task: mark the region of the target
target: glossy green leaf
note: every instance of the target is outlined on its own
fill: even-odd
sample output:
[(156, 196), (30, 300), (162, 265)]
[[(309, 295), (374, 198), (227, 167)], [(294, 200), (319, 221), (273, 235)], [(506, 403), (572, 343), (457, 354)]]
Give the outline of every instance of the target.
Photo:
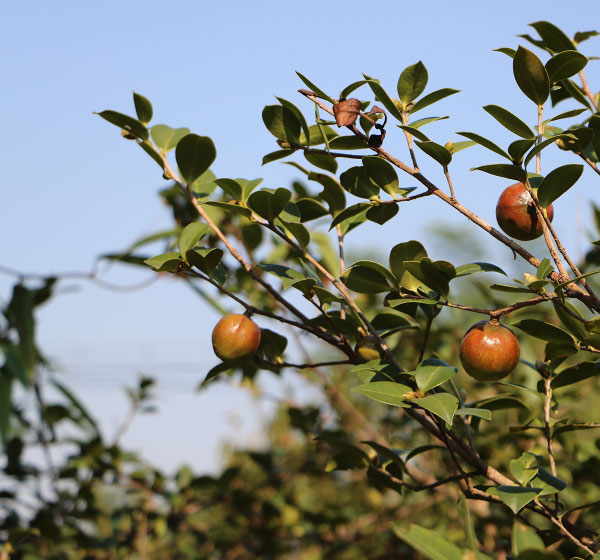
[(561, 328), (546, 322), (535, 319), (524, 319), (511, 324), (512, 326), (518, 328), (529, 335), (539, 339), (558, 344), (571, 344), (573, 340), (570, 334), (569, 334)]
[(576, 109), (567, 111), (559, 114), (545, 121), (544, 120), (544, 124), (555, 121), (580, 115), (581, 113), (585, 112), (586, 108), (579, 108), (581, 109)]
[(419, 261), (407, 261), (403, 264), (413, 276), (419, 280), (426, 286), (447, 297), (449, 290), (449, 282), (456, 274), (455, 270), (452, 266), (448, 267), (441, 261), (432, 262), (427, 257)]
[(382, 225), (394, 218), (399, 211), (398, 204), (378, 204), (370, 207), (367, 211), (365, 216), (368, 220), (376, 223)]
[(454, 367), (437, 365), (422, 365), (417, 367), (415, 374), (415, 379), (419, 390), (425, 393), (447, 381), (455, 376), (458, 370)]
[(182, 231), (179, 236), (178, 245), (181, 254), (184, 258), (187, 252), (187, 251), (193, 249), (202, 237), (207, 234), (210, 230), (209, 226), (206, 223), (194, 222), (187, 225)]
[(367, 83), (376, 97), (377, 100), (382, 103), (386, 110), (397, 119), (402, 122), (402, 114), (394, 102), (389, 96), (379, 82), (370, 77), (365, 75)]
[(335, 216), (346, 207), (346, 200), (343, 187), (331, 176), (321, 173), (316, 173), (310, 172), (307, 179), (317, 182), (323, 186), (323, 190), (319, 195), (321, 199), (328, 203), (331, 214)]
[(410, 126), (414, 129), (419, 129), (423, 126), (432, 122), (435, 122), (441, 120), (445, 120), (451, 117), (447, 116), (443, 116), (445, 117), (430, 117), (419, 119), (415, 121), (411, 121)]
[(341, 275), (341, 279), (348, 288), (359, 293), (375, 294), (390, 291), (392, 288), (388, 282), (385, 275), (381, 272), (370, 267), (354, 265)]
[(412, 275), (405, 265), (406, 261), (419, 261), (427, 256), (427, 252), (420, 242), (412, 240), (407, 242), (398, 244), (393, 247), (390, 253), (389, 260), (389, 265), (390, 269), (396, 278), (400, 286), (410, 290), (415, 291), (421, 283), (416, 277)]
[(429, 142), (430, 140), (423, 132), (418, 129), (411, 126), (403, 125), (397, 125), (398, 127), (399, 128), (410, 134), (416, 138), (417, 138), (423, 142)]
[(141, 122), (134, 118), (112, 110), (106, 110), (99, 113), (96, 113), (104, 119), (122, 129), (127, 131), (141, 139), (148, 140), (149, 136), (148, 130)]
[(550, 90), (550, 84), (548, 74), (542, 62), (534, 53), (523, 47), (519, 46), (513, 60), (513, 72), (516, 82), (523, 93), (537, 105), (543, 105), (549, 96)]
[(193, 250), (189, 250), (184, 254), (188, 263), (193, 266), (210, 277), (213, 277), (215, 271), (220, 263), (224, 253), (223, 250), (216, 248), (200, 248)]
[(304, 151), (304, 156), (307, 161), (313, 165), (331, 173), (335, 174), (338, 168), (338, 164), (335, 157), (327, 154), (317, 153), (308, 151)]
[(564, 97), (571, 97), (583, 105), (588, 109), (593, 110), (593, 109), (589, 101), (581, 87), (570, 79), (560, 81), (559, 85), (566, 95)]
[(517, 520), (515, 520), (513, 524), (511, 535), (511, 546), (512, 554), (516, 557), (522, 552), (526, 550), (539, 550), (544, 551), (545, 547), (544, 543), (535, 530)]
[(261, 342), (258, 351), (263, 354), (267, 360), (274, 360), (283, 355), (288, 343), (287, 338), (278, 333), (268, 329), (261, 329)]
[(392, 309), (385, 309), (377, 313), (371, 321), (371, 323), (375, 329), (380, 330), (394, 329), (400, 327), (408, 327), (413, 328), (418, 327), (418, 323), (415, 322), (414, 319), (405, 313)]
[(443, 419), (448, 424), (452, 424), (453, 418), (459, 404), (456, 397), (448, 393), (436, 393), (438, 394), (431, 395), (421, 398), (413, 399), (411, 402), (429, 411)]
[(364, 141), (359, 137), (353, 135), (351, 136), (338, 136), (334, 138), (329, 142), (329, 146), (331, 150), (351, 150), (366, 149), (366, 145)]
[(449, 96), (459, 92), (460, 90), (453, 89), (449, 88), (442, 88), (426, 95), (416, 102), (413, 106), (411, 110), (411, 114), (416, 112)]
[(491, 421), (492, 416), (491, 411), (486, 409), (476, 408), (466, 407), (468, 408), (460, 408), (456, 410), (455, 415), (466, 416), (473, 416), (487, 421)]
[(526, 488), (518, 486), (499, 486), (495, 488), (497, 494), (506, 505), (516, 514), (524, 507), (538, 496), (541, 491), (539, 488)]
[(310, 145), (310, 130), (303, 114), (293, 103), (285, 99), (277, 97), (278, 101), (287, 109), (291, 111), (295, 116), (299, 122), (302, 130), (302, 135), (306, 141), (306, 144)]
[(525, 452), (517, 459), (511, 460), (509, 464), (509, 469), (513, 477), (523, 486), (527, 485), (532, 478), (538, 473), (538, 463), (541, 457), (529, 452)]
[(509, 293), (522, 293), (531, 294), (532, 290), (528, 288), (519, 286), (500, 284), (490, 284), (490, 289), (497, 291)]
[(523, 121), (507, 110), (497, 105), (487, 105), (482, 108), (493, 117), (508, 130), (525, 139), (535, 138), (535, 134), (528, 125), (526, 125)]
[(504, 54), (510, 57), (510, 58), (514, 58), (515, 53), (516, 55), (516, 50), (511, 48), (506, 47), (502, 47), (497, 49), (492, 49), (496, 52), (499, 52)]
[(214, 181), (218, 186), (234, 200), (241, 202), (243, 201), (243, 191), (242, 187), (236, 180), (227, 178), (219, 178)]
[(398, 176), (393, 166), (385, 160), (377, 156), (367, 156), (362, 158), (362, 162), (367, 174), (373, 183), (390, 195), (393, 196), (398, 192), (399, 184)]
[(485, 272), (493, 272), (501, 274), (506, 276), (506, 273), (499, 267), (493, 264), (485, 262), (473, 262), (456, 267), (456, 278), (462, 277), (478, 273)]
[(577, 164), (569, 164), (557, 168), (551, 171), (542, 181), (538, 187), (538, 191), (537, 195), (541, 205), (547, 207), (573, 186), (583, 173), (584, 166)]
[(343, 89), (340, 94), (340, 100), (346, 99), (352, 92), (366, 84), (366, 80), (360, 80), (355, 82), (354, 82)]
[(428, 81), (428, 73), (423, 63), (419, 60), (416, 64), (409, 66), (403, 70), (399, 78), (397, 86), (398, 96), (404, 107), (413, 101), (423, 93)]
[(536, 271), (536, 277), (539, 279), (543, 279), (553, 272), (553, 266), (548, 258), (544, 258), (540, 263)]
[(184, 261), (180, 257), (179, 252), (168, 252), (148, 259), (147, 258), (144, 262), (154, 270), (162, 272), (177, 272)]
[(431, 157), (443, 166), (446, 167), (450, 164), (452, 159), (452, 155), (448, 149), (434, 142), (425, 142), (415, 141), (415, 144), (428, 155)]
[(368, 199), (379, 194), (379, 187), (371, 180), (364, 167), (360, 166), (351, 167), (340, 175), (340, 181), (345, 190), (357, 197)]
[(330, 97), (317, 86), (307, 78), (300, 73), (301, 72), (296, 71), (296, 73), (308, 88), (330, 103), (333, 104), (336, 102)]
[(187, 185), (190, 185), (200, 176), (207, 171), (216, 158), (216, 150), (212, 140), (208, 137), (201, 136), (194, 134), (188, 134), (181, 139), (178, 143), (175, 150), (176, 160), (180, 170), (183, 179)]
[(372, 207), (372, 204), (367, 202), (362, 202), (347, 207), (347, 208), (338, 214), (332, 222), (329, 230), (333, 229), (334, 227), (355, 216), (362, 213), (366, 213), (366, 211)]
[(600, 115), (595, 113), (590, 119), (588, 123), (588, 128), (593, 130), (593, 136), (591, 140), (594, 150), (598, 158), (600, 158)]
[(535, 143), (535, 139), (521, 139), (515, 141), (510, 144), (508, 148), (508, 152), (512, 159), (514, 163), (519, 164), (523, 161), (523, 158), (529, 149), (530, 150)]
[(364, 395), (372, 399), (382, 403), (406, 408), (409, 406), (404, 401), (404, 395), (411, 391), (410, 387), (389, 381), (378, 381), (376, 382), (368, 383), (357, 386), (351, 389), (354, 391)]
[(156, 149), (151, 145), (149, 141), (143, 140), (139, 140), (141, 141), (136, 142), (138, 146), (146, 152), (159, 166), (164, 172), (165, 169), (165, 163), (163, 159)]
[(264, 263), (259, 265), (260, 268), (274, 275), (282, 281), (283, 289), (287, 289), (297, 283), (306, 280), (307, 276), (304, 273), (286, 266), (272, 263)]
[(226, 212), (240, 215), (250, 219), (252, 212), (248, 208), (241, 206), (236, 203), (232, 202), (210, 201), (203, 203), (209, 206), (216, 207)]
[(153, 141), (156, 146), (165, 152), (167, 152), (175, 148), (180, 140), (186, 135), (190, 134), (190, 130), (187, 128), (182, 128), (174, 129), (166, 125), (160, 124), (153, 126), (150, 130), (150, 134)]
[(264, 108), (262, 114), (262, 118), (265, 125), (271, 134), (280, 140), (292, 143), (299, 143), (299, 139), (301, 128), (301, 124), (294, 112), (286, 107), (279, 105), (271, 105)]
[(268, 221), (273, 222), (277, 216), (279, 216), (291, 199), (292, 193), (287, 189), (279, 188), (274, 191), (267, 189), (262, 189), (253, 193), (248, 197), (247, 204), (251, 210)]
[(535, 29), (543, 40), (545, 46), (556, 53), (564, 51), (573, 50), (575, 47), (572, 41), (562, 30), (550, 22), (544, 21), (539, 21), (529, 24), (529, 25)]
[(588, 59), (582, 54), (574, 50), (560, 52), (548, 60), (545, 66), (550, 80), (552, 82), (557, 82), (571, 77), (577, 74), (587, 65)]
[(284, 227), (288, 229), (296, 240), (297, 240), (302, 247), (305, 248), (309, 245), (310, 241), (310, 232), (305, 226), (300, 223), (287, 221), (282, 221)]
[(511, 157), (501, 148), (494, 143), (487, 139), (477, 134), (469, 132), (456, 132), (460, 135), (470, 139), (475, 142), (498, 154), (507, 159), (511, 160)]
[(301, 198), (295, 201), (300, 213), (300, 221), (305, 222), (313, 220), (328, 214), (328, 210), (321, 204), (313, 198)]
[(567, 486), (567, 482), (554, 476), (543, 468), (539, 468), (538, 472), (531, 480), (530, 484), (541, 489), (540, 496), (557, 493), (563, 491)]
[(491, 164), (470, 169), (473, 170), (478, 170), (493, 175), (523, 182), (527, 180), (527, 172), (518, 165), (500, 164)]
[(553, 144), (559, 139), (564, 139), (568, 141), (575, 139), (574, 135), (568, 133), (566, 134), (559, 134), (547, 139), (536, 145), (530, 150), (525, 159), (524, 165), (527, 166), (536, 154), (540, 152), (548, 146)]
[(439, 532), (412, 524), (408, 531), (399, 526), (394, 526), (394, 532), (398, 537), (420, 553), (429, 560), (463, 560), (463, 551), (454, 544), (446, 540)]
[(551, 384), (554, 389), (570, 385), (592, 377), (600, 376), (600, 361), (593, 362), (583, 362), (563, 370), (552, 380)]
[(133, 92), (133, 96), (135, 108), (138, 119), (143, 125), (147, 125), (151, 120), (153, 115), (153, 111), (151, 102), (145, 97), (140, 94)]
[(338, 132), (329, 126), (316, 124), (308, 127), (309, 134), (309, 138), (308, 140), (304, 132), (302, 132), (299, 139), (299, 143), (304, 146), (315, 146), (325, 144), (325, 138), (328, 142), (339, 136)]

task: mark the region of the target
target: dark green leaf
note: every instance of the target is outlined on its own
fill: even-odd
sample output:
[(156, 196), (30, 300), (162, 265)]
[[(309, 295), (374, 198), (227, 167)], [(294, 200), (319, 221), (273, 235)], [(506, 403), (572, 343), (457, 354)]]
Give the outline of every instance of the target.
[(201, 136), (194, 134), (188, 134), (181, 139), (178, 143), (175, 152), (176, 160), (180, 170), (182, 177), (187, 185), (190, 185), (200, 176), (207, 171), (216, 158), (216, 150), (212, 140), (208, 137)]
[(331, 214), (335, 216), (346, 207), (346, 201), (343, 187), (331, 176), (321, 173), (315, 173), (311, 172), (308, 176), (308, 179), (319, 183), (323, 186), (323, 190), (319, 195), (321, 199), (328, 203)]
[(272, 152), (264, 156), (262, 160), (262, 165), (266, 165), (268, 163), (282, 159), (294, 153), (297, 150), (289, 149), (287, 150), (280, 150)]
[(313, 220), (328, 214), (328, 210), (322, 205), (317, 201), (311, 198), (301, 198), (296, 201), (296, 204), (300, 212), (300, 216), (301, 222), (304, 222)]
[(574, 45), (570, 38), (560, 29), (552, 23), (545, 21), (539, 21), (530, 24), (539, 34), (543, 41), (545, 46), (556, 53), (575, 49)]
[(555, 429), (553, 433), (553, 437), (560, 435), (562, 433), (566, 433), (576, 431), (588, 430), (592, 429), (596, 429), (600, 428), (600, 424), (596, 423), (579, 423), (575, 424), (571, 424), (563, 425)]
[(525, 506), (537, 497), (542, 490), (538, 488), (527, 488), (516, 486), (499, 486), (495, 488), (497, 494), (508, 507), (516, 514)]
[(418, 129), (423, 126), (432, 122), (435, 122), (440, 120), (444, 120), (449, 118), (449, 116), (445, 116), (443, 117), (431, 117), (419, 119), (415, 121), (412, 121), (410, 124), (413, 129)]
[(565, 139), (570, 140), (574, 138), (574, 136), (570, 134), (559, 134), (554, 136), (543, 141), (535, 146), (527, 155), (524, 165), (527, 166), (536, 154), (540, 152), (549, 145), (555, 143), (559, 139)]
[(397, 204), (381, 204), (379, 205), (371, 206), (366, 213), (366, 217), (367, 219), (380, 225), (384, 224), (390, 220), (398, 213), (399, 209)]
[(185, 254), (186, 259), (190, 264), (198, 269), (212, 278), (214, 273), (221, 261), (223, 254), (223, 250), (216, 248), (199, 248), (195, 250), (188, 250)]
[(413, 106), (411, 110), (411, 114), (426, 107), (439, 101), (449, 96), (459, 92), (461, 90), (457, 90), (449, 88), (442, 88), (444, 89), (437, 90), (428, 94), (416, 102)]
[(290, 200), (292, 195), (291, 191), (283, 188), (279, 188), (273, 192), (267, 189), (262, 189), (251, 194), (247, 201), (248, 207), (254, 212), (268, 221), (273, 222), (278, 215), (282, 212)]
[(568, 51), (564, 51), (557, 54), (547, 61), (546, 68), (549, 78), (551, 82), (557, 82), (571, 77), (579, 73), (586, 65), (588, 61), (587, 57), (575, 50)]
[(287, 108), (280, 105), (271, 105), (264, 108), (262, 114), (264, 124), (271, 134), (280, 140), (292, 143), (298, 143), (301, 129), (301, 124), (294, 112)]
[(352, 92), (366, 84), (366, 80), (360, 80), (355, 82), (354, 82), (348, 86), (345, 87), (340, 94), (340, 100), (343, 100), (347, 98)]
[(571, 97), (589, 109), (593, 110), (590, 103), (582, 89), (579, 85), (575, 83), (571, 80), (567, 79), (560, 82), (559, 84), (561, 88), (565, 91), (568, 97)]
[(193, 249), (202, 237), (207, 234), (210, 230), (209, 226), (205, 223), (193, 222), (186, 226), (179, 235), (178, 244), (181, 256), (185, 258), (187, 251)]
[(516, 54), (516, 50), (511, 48), (506, 47), (502, 47), (497, 49), (492, 49), (496, 52), (499, 52), (504, 54), (510, 57), (510, 58), (514, 58), (515, 54)]
[(447, 296), (449, 291), (449, 279), (432, 263), (427, 259), (423, 259), (420, 261), (407, 261), (403, 263), (407, 270), (424, 285), (432, 289), (443, 296)]
[(162, 272), (177, 272), (184, 261), (180, 257), (179, 253), (173, 252), (169, 252), (145, 260), (144, 262), (154, 270)]
[(540, 202), (543, 207), (547, 207), (575, 184), (583, 172), (584, 166), (577, 164), (569, 164), (557, 168), (551, 171), (542, 181), (539, 186), (537, 195)]
[(594, 30), (595, 31), (577, 32), (576, 32), (574, 36), (574, 40), (575, 44), (578, 44), (592, 37), (597, 36), (600, 34), (598, 32)]
[(459, 408), (455, 413), (455, 415), (468, 416), (472, 416), (480, 418), (487, 421), (491, 421), (491, 411), (486, 409), (476, 408)]
[(326, 138), (328, 142), (339, 136), (338, 132), (329, 126), (320, 124), (315, 124), (308, 127), (310, 141), (308, 141), (305, 134), (301, 133), (299, 140), (299, 143), (304, 146), (314, 146), (324, 144)]
[(227, 194), (234, 200), (241, 202), (243, 201), (243, 191), (242, 187), (238, 182), (233, 179), (225, 178), (220, 178), (213, 181)]
[(460, 135), (470, 139), (475, 142), (498, 154), (507, 159), (511, 160), (511, 157), (501, 148), (494, 143), (487, 139), (477, 134), (469, 132), (456, 132)]
[(510, 131), (519, 136), (526, 139), (534, 138), (535, 136), (533, 132), (523, 121), (507, 110), (497, 105), (487, 105), (482, 108), (487, 112), (506, 128)]
[(600, 361), (594, 362), (584, 362), (568, 368), (562, 371), (552, 380), (551, 384), (554, 389), (570, 385), (592, 377), (600, 376)]
[(377, 100), (382, 103), (385, 108), (391, 114), (397, 119), (402, 122), (402, 113), (384, 89), (379, 83), (379, 82), (365, 75), (367, 83), (375, 95)]
[(514, 163), (520, 164), (522, 161), (525, 154), (535, 143), (535, 139), (520, 139), (522, 140), (517, 140), (511, 143), (508, 148), (508, 152), (512, 159)]
[(166, 125), (160, 124), (154, 126), (149, 130), (153, 141), (156, 146), (165, 152), (167, 152), (175, 148), (180, 140), (185, 136), (189, 134), (190, 130), (187, 128), (182, 128), (174, 129)]
[(292, 112), (300, 123), (303, 134), (304, 139), (306, 140), (306, 144), (310, 145), (310, 130), (308, 126), (305, 118), (301, 111), (291, 102), (283, 98), (277, 97), (278, 100), (284, 107)]
[(527, 485), (530, 480), (536, 475), (539, 469), (537, 465), (540, 457), (530, 452), (525, 452), (517, 459), (511, 460), (509, 464), (509, 469), (514, 478), (523, 486)]
[(364, 167), (360, 166), (356, 166), (348, 169), (340, 175), (340, 181), (345, 190), (357, 197), (368, 199), (379, 194), (379, 188), (369, 177)]
[(329, 142), (329, 146), (331, 150), (352, 150), (365, 149), (366, 145), (364, 141), (359, 137), (353, 135), (351, 136), (338, 136), (334, 138)]
[(600, 158), (600, 115), (595, 113), (590, 119), (588, 123), (589, 129), (593, 130), (592, 144), (598, 158)]
[(415, 374), (416, 383), (420, 391), (425, 393), (447, 381), (455, 376), (458, 370), (454, 367), (437, 365), (422, 365), (417, 367)]
[(141, 122), (134, 118), (112, 110), (106, 110), (96, 114), (104, 119), (120, 128), (129, 132), (139, 138), (144, 140), (148, 140), (149, 136), (148, 130), (146, 128)]
[(14, 286), (10, 303), (9, 304), (10, 320), (12, 324), (16, 329), (18, 333), (19, 342), (18, 346), (27, 378), (32, 380), (38, 356), (35, 343), (34, 295), (33, 291), (19, 283)]
[(233, 202), (229, 203), (230, 202), (213, 201), (209, 201), (204, 204), (209, 206), (213, 206), (225, 211), (244, 216), (249, 219), (252, 214), (251, 210), (245, 207), (239, 205)]
[(392, 248), (389, 258), (389, 263), (390, 269), (396, 278), (400, 286), (410, 290), (415, 291), (422, 283), (414, 276), (410, 272), (404, 264), (408, 261), (419, 261), (427, 256), (427, 252), (421, 243), (415, 240), (398, 244)]
[(152, 105), (148, 99), (140, 94), (133, 92), (134, 103), (136, 112), (138, 119), (143, 125), (147, 125), (150, 121), (152, 119), (153, 113)]
[(544, 551), (545, 547), (544, 543), (535, 530), (522, 523), (515, 519), (512, 529), (511, 548), (513, 556), (517, 557), (522, 552), (526, 550), (537, 550)]
[(428, 155), (438, 162), (444, 167), (447, 167), (450, 163), (452, 159), (452, 155), (448, 149), (434, 142), (425, 142), (415, 141), (416, 145)]
[(511, 293), (532, 293), (531, 289), (524, 287), (516, 286), (512, 285), (496, 284), (490, 285), (490, 289), (497, 291)]
[(534, 53), (523, 47), (519, 46), (513, 60), (513, 72), (516, 82), (523, 93), (537, 105), (543, 105), (550, 93), (550, 86), (548, 74), (542, 62)]
[(463, 560), (463, 551), (452, 543), (446, 540), (438, 532), (415, 525), (411, 525), (408, 531), (399, 526), (394, 526), (394, 531), (398, 537), (420, 553), (429, 560)]
[(283, 355), (287, 346), (288, 341), (285, 337), (278, 333), (268, 329), (261, 329), (261, 342), (258, 351), (262, 353), (267, 360), (275, 360)]
[(569, 118), (576, 116), (586, 111), (585, 107), (580, 109), (576, 109), (567, 111), (559, 114), (543, 122), (547, 123), (562, 119)]
[(300, 223), (287, 221), (282, 221), (284, 227), (288, 229), (303, 248), (305, 248), (309, 245), (310, 241), (310, 234), (308, 230), (305, 226)]
[(385, 404), (407, 408), (408, 406), (404, 401), (404, 395), (411, 391), (410, 387), (389, 381), (379, 381), (368, 383), (357, 386), (351, 390), (362, 394), (372, 399)]
[(334, 104), (334, 100), (325, 93), (312, 82), (307, 78), (300, 73), (301, 72), (296, 71), (296, 73), (308, 88), (319, 95), (321, 97), (329, 102), (329, 103)]
[(371, 267), (365, 266), (356, 266), (354, 265), (341, 276), (341, 279), (348, 288), (359, 293), (375, 294), (390, 291), (392, 288), (388, 282), (385, 274)]
[(304, 156), (306, 160), (315, 166), (334, 174), (337, 172), (338, 166), (337, 162), (335, 157), (326, 154), (316, 153), (308, 151), (304, 151)]
[(397, 174), (393, 166), (388, 162), (377, 156), (367, 156), (362, 158), (362, 162), (367, 174), (373, 183), (390, 195), (395, 196), (398, 191), (399, 183)]
[(473, 170), (479, 170), (493, 175), (523, 182), (527, 180), (527, 175), (524, 169), (517, 165), (501, 164), (491, 164), (470, 169)]
[[(514, 559), (517, 560), (564, 560), (564, 556), (558, 552), (549, 550), (525, 550), (519, 556)], [(570, 560), (578, 560), (576, 557)]]
[(409, 66), (403, 70), (398, 80), (397, 89), (400, 100), (405, 107), (423, 93), (428, 81), (428, 73), (423, 63), (419, 60), (416, 64)]
[(413, 399), (411, 402), (435, 414), (444, 420), (448, 424), (452, 424), (453, 418), (458, 406), (458, 399), (454, 396), (448, 393), (436, 393), (438, 394), (431, 395), (421, 398)]
[(567, 486), (566, 482), (554, 476), (543, 468), (539, 468), (537, 474), (532, 478), (531, 483), (534, 486), (541, 489), (540, 496), (557, 493), (565, 489)]
[(165, 163), (160, 154), (156, 150), (147, 140), (142, 140), (136, 143), (159, 165), (159, 166), (164, 172), (165, 167)]
[(398, 127), (399, 128), (407, 132), (416, 138), (417, 138), (423, 142), (429, 142), (430, 140), (425, 134), (416, 128), (410, 126), (402, 125), (397, 125)]
[(494, 272), (502, 274), (506, 276), (506, 273), (502, 269), (495, 265), (490, 263), (482, 262), (476, 262), (463, 265), (456, 268), (456, 278), (462, 277), (482, 272)]
[(0, 436), (3, 446), (6, 446), (8, 439), (10, 427), (10, 421), (12, 409), (12, 391), (13, 379), (7, 372), (5, 368), (0, 368)]
[(573, 340), (570, 334), (569, 334), (561, 328), (546, 322), (535, 319), (524, 319), (511, 325), (534, 337), (539, 339), (558, 344), (572, 344)]
[(366, 213), (367, 210), (372, 207), (372, 203), (362, 202), (348, 207), (337, 215), (333, 221), (329, 229), (330, 230), (339, 224), (361, 213)]

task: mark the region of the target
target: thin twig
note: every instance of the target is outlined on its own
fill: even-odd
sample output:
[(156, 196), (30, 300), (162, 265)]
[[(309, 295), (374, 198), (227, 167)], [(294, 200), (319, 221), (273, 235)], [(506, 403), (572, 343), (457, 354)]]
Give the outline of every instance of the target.
[[(339, 223), (336, 227), (336, 229), (338, 240), (339, 264), (340, 271), (339, 272), (339, 276), (342, 276), (345, 271), (344, 248), (344, 236), (342, 233), (341, 226)], [(344, 320), (346, 316), (346, 312), (344, 304), (340, 304), (340, 318)]]
[(582, 83), (582, 88), (585, 94), (590, 100), (595, 110), (598, 111), (599, 108), (597, 100), (591, 91), (587, 82), (584, 70), (582, 70), (578, 73)]
[(453, 186), (449, 172), (447, 166), (444, 166), (444, 174), (446, 178), (450, 191), (450, 195), (452, 200), (456, 200), (456, 198)]

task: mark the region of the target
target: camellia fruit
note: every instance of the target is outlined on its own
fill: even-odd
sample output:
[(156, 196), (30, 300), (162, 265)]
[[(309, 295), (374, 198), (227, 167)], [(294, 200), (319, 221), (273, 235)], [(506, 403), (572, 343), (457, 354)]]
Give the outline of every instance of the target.
[[(541, 236), (543, 232), (542, 225), (538, 218), (534, 204), (530, 194), (523, 183), (515, 183), (504, 190), (498, 200), (496, 208), (496, 216), (498, 224), (503, 231), (512, 238), (523, 241), (529, 241), (537, 238)], [(547, 214), (550, 221), (553, 219), (553, 205), (547, 207)]]
[(355, 352), (366, 362), (373, 360), (377, 360), (381, 358), (380, 347), (375, 337), (373, 336), (364, 336), (363, 338), (359, 339), (355, 347)]
[(472, 377), (481, 381), (494, 381), (504, 378), (515, 369), (519, 362), (520, 354), (519, 342), (511, 329), (502, 325), (496, 320), (478, 322), (471, 327), (464, 336), (460, 346), (460, 360), (467, 373)]
[(260, 327), (244, 314), (230, 314), (220, 319), (212, 331), (212, 343), (215, 354), (222, 360), (232, 360), (249, 356), (255, 353), (260, 345), (261, 337), (261, 332)]

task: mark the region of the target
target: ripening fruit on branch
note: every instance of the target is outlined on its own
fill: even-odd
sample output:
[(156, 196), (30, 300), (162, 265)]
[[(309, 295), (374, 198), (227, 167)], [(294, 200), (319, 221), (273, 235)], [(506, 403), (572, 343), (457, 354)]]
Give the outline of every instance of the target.
[[(537, 238), (541, 236), (543, 232), (542, 225), (538, 218), (532, 198), (523, 183), (515, 183), (504, 190), (500, 196), (496, 208), (496, 216), (498, 224), (503, 231), (512, 238), (523, 241), (529, 241)], [(548, 218), (551, 222), (553, 218), (553, 207), (551, 204), (547, 209)]]
[(249, 356), (255, 353), (260, 345), (261, 337), (261, 332), (260, 327), (245, 315), (239, 314), (231, 314), (221, 318), (214, 328), (212, 334), (212, 343), (215, 354), (222, 360), (232, 360)]
[(503, 378), (513, 371), (519, 362), (520, 354), (519, 342), (511, 329), (502, 325), (496, 320), (478, 322), (471, 326), (464, 336), (460, 346), (460, 360), (467, 373), (472, 377), (481, 381), (495, 381)]
[(380, 347), (375, 337), (373, 336), (364, 336), (363, 338), (359, 339), (355, 347), (355, 352), (366, 362), (373, 360), (377, 360), (381, 358)]

